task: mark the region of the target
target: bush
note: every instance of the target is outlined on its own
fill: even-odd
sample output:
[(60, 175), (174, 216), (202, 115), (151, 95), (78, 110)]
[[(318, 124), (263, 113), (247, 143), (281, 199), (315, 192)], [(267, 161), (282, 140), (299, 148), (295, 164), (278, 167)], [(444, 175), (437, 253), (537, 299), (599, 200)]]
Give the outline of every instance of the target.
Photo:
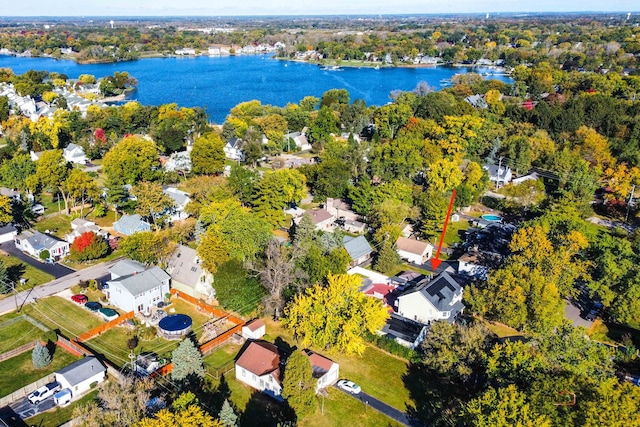
[(406, 347), (398, 343), (394, 340), (381, 336), (369, 333), (367, 333), (364, 338), (377, 347), (394, 355), (399, 356), (413, 362), (418, 362), (422, 360), (421, 355), (416, 351)]
[(50, 253), (49, 251), (45, 249), (39, 253), (39, 258), (44, 261), (50, 258)]
[(51, 363), (51, 356), (47, 347), (39, 343), (34, 348), (32, 352), (32, 362), (35, 369), (43, 369)]

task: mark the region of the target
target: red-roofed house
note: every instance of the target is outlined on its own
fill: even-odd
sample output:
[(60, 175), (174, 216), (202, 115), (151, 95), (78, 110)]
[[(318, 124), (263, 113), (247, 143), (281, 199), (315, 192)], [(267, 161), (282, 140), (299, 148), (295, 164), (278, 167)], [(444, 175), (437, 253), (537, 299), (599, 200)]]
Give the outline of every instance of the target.
[(246, 324), (242, 328), (242, 336), (246, 339), (254, 339), (254, 340), (262, 338), (266, 332), (266, 327), (264, 321), (260, 319), (256, 319)]
[(237, 359), (235, 363), (235, 373), (236, 379), (254, 388), (279, 399), (282, 391), (282, 387), (280, 377), (280, 356), (277, 347), (265, 341), (251, 341)]
[(319, 354), (315, 353), (310, 350), (304, 350), (310, 360), (313, 371), (313, 376), (317, 379), (316, 392), (317, 392), (335, 383), (339, 377), (339, 364)]

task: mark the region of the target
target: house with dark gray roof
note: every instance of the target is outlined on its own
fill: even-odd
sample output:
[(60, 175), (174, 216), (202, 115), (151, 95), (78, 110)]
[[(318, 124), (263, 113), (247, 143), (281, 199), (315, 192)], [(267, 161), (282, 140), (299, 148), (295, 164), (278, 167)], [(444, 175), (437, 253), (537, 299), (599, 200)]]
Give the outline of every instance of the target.
[(361, 235), (356, 237), (346, 236), (343, 237), (343, 241), (344, 247), (352, 260), (348, 267), (355, 267), (365, 262), (370, 259), (373, 253), (373, 249), (365, 237)]
[(115, 231), (124, 235), (128, 236), (141, 231), (151, 231), (151, 225), (142, 219), (142, 217), (138, 214), (133, 215), (124, 215), (117, 221), (113, 223), (113, 227)]
[(112, 279), (107, 282), (108, 287), (104, 290), (110, 303), (127, 312), (133, 311), (147, 313), (160, 302), (164, 302), (165, 296), (170, 291), (170, 276), (158, 266), (146, 267), (139, 262), (128, 259), (124, 259), (115, 264), (109, 271)]
[(1, 227), (0, 228), (0, 243), (9, 242), (13, 240), (14, 240), (18, 233), (18, 231), (16, 227), (10, 224), (8, 224)]
[(482, 168), (488, 172), (490, 181), (494, 183), (497, 189), (506, 184), (511, 183), (513, 176), (511, 169), (507, 166), (501, 164), (497, 165), (493, 164), (485, 164)]
[(55, 373), (55, 380), (63, 387), (61, 388), (70, 390), (74, 399), (91, 389), (92, 384), (96, 384), (104, 381), (106, 374), (106, 367), (95, 357), (86, 357), (63, 368)]
[(403, 317), (395, 313), (391, 313), (389, 318), (379, 334), (391, 339), (404, 346), (414, 349), (419, 346), (426, 336), (429, 327), (423, 324)]
[(462, 302), (463, 292), (462, 286), (447, 272), (444, 272), (432, 279), (426, 278), (416, 286), (409, 288), (399, 295), (394, 304), (398, 315), (422, 324), (430, 324), (431, 321), (448, 321), (453, 322), (463, 313), (464, 307)]

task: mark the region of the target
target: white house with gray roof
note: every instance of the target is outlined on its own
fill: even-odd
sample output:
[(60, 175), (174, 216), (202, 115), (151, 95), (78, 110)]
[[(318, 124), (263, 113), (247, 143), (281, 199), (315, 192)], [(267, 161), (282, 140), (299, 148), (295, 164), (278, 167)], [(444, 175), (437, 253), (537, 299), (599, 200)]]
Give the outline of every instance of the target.
[(87, 157), (83, 148), (77, 144), (71, 143), (66, 146), (63, 151), (63, 156), (66, 161), (77, 164), (85, 165), (88, 161)]
[(117, 221), (113, 223), (114, 230), (124, 235), (128, 236), (138, 232), (151, 230), (151, 225), (142, 219), (142, 218), (138, 213), (133, 215), (124, 215)]
[(103, 382), (106, 375), (106, 367), (95, 357), (85, 357), (63, 368), (55, 373), (55, 379), (62, 387), (62, 389), (69, 389), (74, 399), (91, 389), (91, 385)]
[(150, 312), (151, 308), (164, 300), (166, 295), (170, 289), (170, 276), (163, 270), (157, 266), (147, 267), (140, 263), (129, 259), (124, 259), (115, 264), (109, 271), (111, 278), (107, 283), (106, 296), (110, 303), (118, 307), (126, 312)]
[(72, 243), (78, 237), (87, 232), (92, 232), (97, 235), (105, 239), (109, 238), (108, 237), (108, 232), (103, 230), (93, 222), (86, 220), (82, 218), (75, 218), (71, 223), (72, 230), (65, 238), (67, 242)]
[(215, 296), (215, 291), (212, 286), (213, 284), (213, 275), (203, 269), (201, 261), (197, 254), (196, 250), (183, 245), (179, 245), (168, 262), (167, 271), (171, 277), (171, 284), (174, 289), (187, 294), (195, 298), (209, 299)]
[(450, 275), (445, 271), (432, 280), (426, 279), (421, 282), (416, 286), (405, 291), (399, 295), (394, 305), (399, 315), (405, 318), (424, 324), (428, 324), (432, 321), (448, 321), (453, 322), (463, 312), (464, 308), (462, 301), (463, 293), (463, 289), (459, 283)]
[(163, 192), (171, 198), (173, 202), (173, 207), (166, 212), (165, 213), (169, 215), (169, 221), (173, 222), (174, 221), (186, 219), (189, 215), (185, 211), (186, 206), (191, 200), (188, 193), (185, 192), (173, 187), (164, 187)]
[(59, 260), (69, 254), (69, 243), (54, 236), (34, 231), (26, 230), (16, 236), (14, 240), (16, 248), (23, 251), (36, 258), (40, 258), (41, 251), (49, 251), (49, 259)]
[(355, 237), (347, 236), (343, 236), (343, 241), (344, 247), (352, 260), (348, 267), (355, 267), (365, 262), (371, 258), (373, 251), (371, 246), (363, 235)]

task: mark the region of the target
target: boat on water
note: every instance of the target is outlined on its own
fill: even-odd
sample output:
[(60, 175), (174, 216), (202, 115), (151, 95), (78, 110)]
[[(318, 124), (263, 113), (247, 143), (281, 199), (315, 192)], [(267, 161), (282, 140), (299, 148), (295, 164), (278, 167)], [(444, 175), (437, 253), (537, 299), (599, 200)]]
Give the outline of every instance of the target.
[(324, 71), (342, 71), (342, 68), (338, 66), (331, 66), (329, 67), (322, 67), (321, 69)]

